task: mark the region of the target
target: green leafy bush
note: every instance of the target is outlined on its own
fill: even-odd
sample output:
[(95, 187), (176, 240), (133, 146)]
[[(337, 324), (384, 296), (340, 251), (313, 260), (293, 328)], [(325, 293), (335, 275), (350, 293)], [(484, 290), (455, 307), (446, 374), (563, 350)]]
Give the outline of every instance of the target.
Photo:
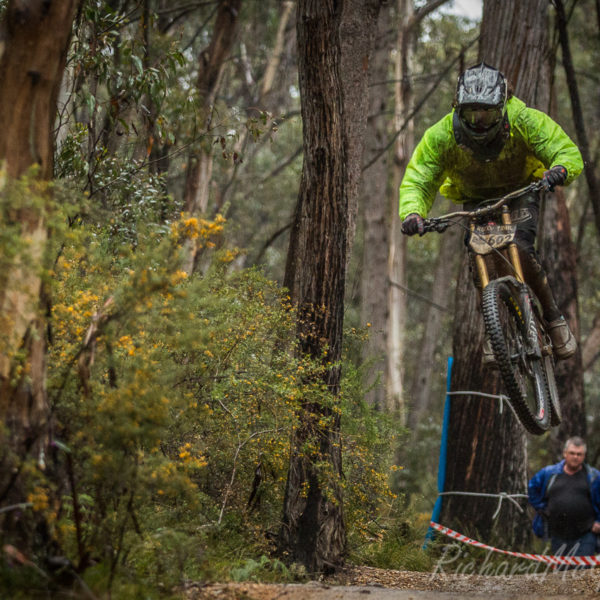
[[(135, 596), (135, 581), (144, 589), (171, 589), (191, 579), (292, 579), (303, 576), (297, 568), (286, 569), (272, 555), (280, 525), (289, 457), (290, 437), (302, 398), (328, 401), (325, 387), (314, 383), (323, 369), (294, 352), (295, 316), (282, 289), (255, 270), (235, 271), (229, 268), (236, 251), (211, 248), (223, 229), (223, 218), (212, 221), (182, 218), (168, 228), (146, 225), (134, 246), (121, 245), (118, 253), (112, 252), (109, 229), (79, 222), (62, 229), (62, 241), (52, 240), (58, 254), (48, 278), (53, 300), (49, 323), (48, 392), (56, 422), (52, 473), (43, 474), (33, 464), (22, 472), (29, 482), (31, 511), (44, 516), (52, 539), (92, 589)], [(346, 364), (341, 399), (344, 427), (346, 521), (356, 537), (365, 536), (381, 505), (393, 498), (387, 486), (390, 428), (361, 402), (360, 372)], [(180, 269), (182, 244), (192, 237), (214, 257), (205, 274), (188, 277)]]

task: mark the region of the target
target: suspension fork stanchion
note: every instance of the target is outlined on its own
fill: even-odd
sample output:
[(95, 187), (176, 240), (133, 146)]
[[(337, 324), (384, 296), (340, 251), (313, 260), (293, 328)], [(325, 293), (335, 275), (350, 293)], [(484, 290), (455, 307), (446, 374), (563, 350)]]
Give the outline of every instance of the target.
[[(538, 358), (542, 358), (542, 349), (543, 345), (539, 340), (538, 330), (532, 310), (529, 307), (525, 312), (525, 316), (527, 323), (527, 327), (530, 332), (534, 331), (537, 333), (528, 339), (528, 344), (527, 353)], [(516, 242), (511, 242), (508, 246), (509, 257), (514, 268), (516, 279), (524, 285), (525, 281), (519, 254)], [(508, 206), (504, 205), (502, 208), (502, 220), (503, 224), (508, 225), (512, 224), (510, 213)], [(527, 305), (531, 308), (531, 303)]]
[[(483, 257), (479, 254), (474, 253), (475, 263), (477, 270), (478, 275), (481, 286), (481, 291), (486, 288), (489, 283), (489, 278), (487, 266)], [(472, 221), (469, 227), (472, 236), (476, 225)]]
[[(517, 245), (515, 242), (511, 242), (508, 247), (509, 256), (515, 270), (516, 276), (520, 283), (524, 283), (525, 280), (519, 255)], [(504, 205), (502, 208), (502, 224), (507, 225), (513, 224), (512, 223), (508, 206)]]

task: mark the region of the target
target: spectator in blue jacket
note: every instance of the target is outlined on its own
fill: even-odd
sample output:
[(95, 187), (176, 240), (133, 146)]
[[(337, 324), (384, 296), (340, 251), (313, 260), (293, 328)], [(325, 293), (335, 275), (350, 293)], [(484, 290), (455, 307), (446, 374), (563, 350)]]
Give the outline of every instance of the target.
[(533, 476), (528, 485), (529, 502), (537, 511), (533, 524), (534, 533), (538, 536), (551, 539), (551, 552), (556, 555), (585, 556), (596, 555), (597, 536), (600, 532), (600, 471), (585, 463), (586, 445), (581, 437), (571, 437), (564, 445), (563, 460), (558, 463), (544, 467)]

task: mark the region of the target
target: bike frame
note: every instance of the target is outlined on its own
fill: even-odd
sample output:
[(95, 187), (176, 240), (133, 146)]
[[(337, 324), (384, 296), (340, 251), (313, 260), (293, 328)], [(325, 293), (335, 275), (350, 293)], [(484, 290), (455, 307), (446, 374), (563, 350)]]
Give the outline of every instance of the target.
[[(530, 331), (537, 330), (534, 304), (529, 288), (526, 284), (516, 242), (512, 239), (507, 243), (496, 248), (490, 245), (488, 249), (478, 250), (470, 242), (469, 251), (473, 257), (482, 292), (491, 281), (486, 257), (493, 253), (503, 258), (506, 264), (510, 266), (510, 274), (496, 279), (507, 279), (523, 299), (526, 307), (524, 316), (527, 327)], [(509, 227), (513, 225), (508, 205), (509, 201), (530, 192), (545, 189), (543, 182), (538, 181), (508, 194), (498, 199), (488, 201), (487, 205), (466, 211), (457, 211), (440, 216), (424, 220), (425, 232), (433, 231), (442, 232), (454, 221), (465, 218), (469, 221), (469, 229), (471, 237), (477, 234), (475, 230), (476, 224), (482, 217), (496, 213), (501, 209), (501, 219), (502, 225)], [(538, 357), (552, 354), (551, 347), (545, 341), (533, 336), (533, 340), (527, 349), (527, 355)]]
[[(433, 231), (444, 232), (456, 219), (465, 219), (469, 222), (464, 228), (470, 233), (468, 247), (478, 279), (477, 286), (481, 288), (482, 309), (486, 330), (503, 381), (516, 415), (529, 432), (538, 435), (561, 422), (560, 407), (554, 376), (552, 346), (536, 301), (526, 282), (515, 237), (516, 227), (512, 220), (508, 202), (529, 192), (546, 188), (542, 182), (537, 182), (472, 210), (455, 212), (424, 220), (424, 233)], [(513, 328), (505, 328), (504, 315), (508, 316)], [(495, 213), (494, 219), (481, 219)]]

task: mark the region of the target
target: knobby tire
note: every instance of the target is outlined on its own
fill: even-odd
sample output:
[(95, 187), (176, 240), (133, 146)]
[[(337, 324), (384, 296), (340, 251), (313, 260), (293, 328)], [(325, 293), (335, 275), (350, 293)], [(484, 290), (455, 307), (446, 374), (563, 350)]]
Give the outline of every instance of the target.
[(552, 420), (550, 394), (546, 377), (544, 358), (529, 356), (526, 352), (528, 335), (538, 335), (528, 331), (526, 314), (531, 308), (523, 305), (518, 290), (506, 281), (494, 280), (489, 283), (483, 291), (482, 310), (486, 329), (507, 395), (518, 418), (527, 431), (535, 435), (540, 435), (550, 428)]

